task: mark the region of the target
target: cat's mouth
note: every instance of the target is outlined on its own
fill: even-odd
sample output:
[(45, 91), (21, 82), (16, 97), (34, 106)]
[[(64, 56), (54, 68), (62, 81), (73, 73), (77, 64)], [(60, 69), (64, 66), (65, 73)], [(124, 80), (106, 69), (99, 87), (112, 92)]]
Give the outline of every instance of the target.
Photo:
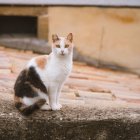
[(65, 55), (62, 51), (61, 55), (64, 56)]

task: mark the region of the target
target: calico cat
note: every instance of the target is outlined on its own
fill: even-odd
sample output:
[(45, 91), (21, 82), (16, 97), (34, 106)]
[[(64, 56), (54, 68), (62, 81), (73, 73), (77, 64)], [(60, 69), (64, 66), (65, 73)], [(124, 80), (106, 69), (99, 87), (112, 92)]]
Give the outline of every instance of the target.
[(62, 106), (59, 102), (59, 96), (63, 85), (70, 73), (72, 69), (73, 61), (72, 59), (73, 55), (73, 50), (74, 46), (73, 41), (73, 36), (71, 32), (66, 38), (64, 37), (59, 37), (55, 34), (56, 35), (52, 35), (52, 53), (49, 55), (44, 55), (36, 57), (30, 60), (26, 66), (24, 70), (22, 70), (17, 79), (14, 86), (14, 90), (15, 94), (14, 97), (15, 107), (24, 115), (29, 115), (38, 109), (47, 110), (60, 110)]

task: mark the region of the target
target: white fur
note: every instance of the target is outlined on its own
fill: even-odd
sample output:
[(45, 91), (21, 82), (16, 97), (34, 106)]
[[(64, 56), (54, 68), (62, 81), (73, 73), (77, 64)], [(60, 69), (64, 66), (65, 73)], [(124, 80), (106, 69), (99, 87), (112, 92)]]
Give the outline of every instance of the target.
[(25, 105), (29, 106), (33, 104), (37, 101), (38, 101), (39, 98), (37, 97), (32, 98), (26, 97), (24, 97), (22, 101)]
[[(36, 70), (40, 77), (47, 89), (48, 93), (46, 96), (46, 94), (39, 91), (38, 92), (39, 98), (43, 98), (47, 100), (47, 99), (49, 100), (49, 104), (52, 110), (61, 110), (59, 109), (63, 106), (59, 103), (59, 96), (63, 85), (70, 73), (72, 69), (72, 65), (73, 63), (72, 59), (73, 55), (73, 43), (70, 49), (69, 48), (65, 48), (65, 38), (62, 38), (61, 36), (60, 41), (61, 39), (60, 44), (61, 48), (55, 48), (52, 43), (52, 52), (49, 57), (48, 61), (44, 69), (40, 69), (37, 65), (35, 61), (36, 58), (34, 58), (27, 64), (27, 68), (33, 66), (37, 69)], [(35, 98), (31, 100), (27, 97), (23, 99), (24, 103), (29, 105), (35, 102), (37, 99)], [(48, 106), (47, 105), (44, 105), (43, 107), (42, 105), (42, 109), (48, 110)], [(63, 50), (64, 51), (64, 55), (61, 55), (61, 51)]]
[(39, 109), (44, 110), (51, 110), (51, 107), (49, 105), (45, 104)]

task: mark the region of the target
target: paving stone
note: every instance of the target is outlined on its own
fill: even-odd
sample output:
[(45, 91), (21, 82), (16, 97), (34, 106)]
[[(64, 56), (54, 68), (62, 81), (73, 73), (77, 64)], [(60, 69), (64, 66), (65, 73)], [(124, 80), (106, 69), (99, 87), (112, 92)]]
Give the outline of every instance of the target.
[(16, 75), (12, 73), (8, 74), (0, 74), (0, 80), (15, 80), (17, 76), (18, 75)]
[(60, 98), (71, 99), (73, 100), (77, 98), (76, 97), (74, 93), (75, 92), (66, 91), (68, 92), (62, 92), (60, 96)]
[(0, 46), (0, 51), (4, 50), (6, 48), (4, 46)]
[(11, 72), (11, 70), (9, 69), (0, 68), (0, 74), (10, 74)]
[(78, 90), (77, 94), (78, 94), (79, 97), (87, 98), (92, 99), (99, 99), (103, 100), (101, 99), (108, 100), (114, 100), (112, 98), (112, 94), (108, 93), (92, 92), (88, 91), (89, 92), (85, 91)]
[(76, 106), (80, 106), (83, 105), (81, 106), (85, 105), (85, 100), (81, 99), (77, 100), (79, 99), (75, 100), (70, 99), (62, 98), (61, 97), (60, 102), (63, 104), (69, 105), (68, 104)]
[[(131, 105), (135, 104), (139, 105), (140, 103), (139, 101), (140, 97), (140, 79), (138, 75), (127, 73), (126, 72), (114, 71), (106, 69), (100, 69), (86, 65), (85, 63), (74, 62), (74, 65), (72, 73), (66, 83), (62, 90), (61, 99), (63, 104), (64, 103), (69, 104), (84, 105), (89, 104), (90, 106), (90, 103), (95, 102), (94, 106), (98, 101), (102, 103), (104, 102), (109, 104), (114, 102), (114, 104), (119, 103), (117, 102), (124, 103), (122, 102), (127, 103)], [(39, 54), (36, 54), (31, 51), (21, 51), (13, 49), (8, 49), (0, 46), (0, 93), (4, 92), (6, 93), (13, 94), (13, 86), (16, 79), (19, 73), (24, 67), (28, 61), (29, 60), (33, 57), (37, 56)]]

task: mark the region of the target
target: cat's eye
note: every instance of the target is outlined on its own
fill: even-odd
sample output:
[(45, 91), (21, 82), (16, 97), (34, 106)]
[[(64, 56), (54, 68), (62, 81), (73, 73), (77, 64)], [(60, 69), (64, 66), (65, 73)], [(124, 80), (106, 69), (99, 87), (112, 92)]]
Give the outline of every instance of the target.
[(66, 43), (65, 48), (68, 48), (70, 46), (67, 44)]
[(56, 45), (57, 48), (60, 48), (60, 45)]

